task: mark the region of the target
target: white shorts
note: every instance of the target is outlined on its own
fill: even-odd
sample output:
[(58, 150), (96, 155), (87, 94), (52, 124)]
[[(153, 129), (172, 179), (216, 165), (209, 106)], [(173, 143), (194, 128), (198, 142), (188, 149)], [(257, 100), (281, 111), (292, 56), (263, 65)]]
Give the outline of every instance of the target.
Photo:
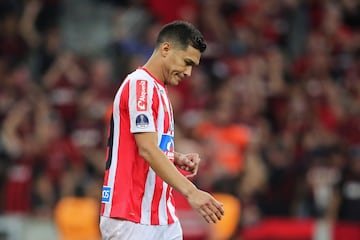
[(100, 220), (100, 229), (102, 237), (102, 240), (183, 240), (182, 229), (179, 221), (169, 225), (146, 225), (135, 223), (130, 221), (110, 218), (102, 216)]

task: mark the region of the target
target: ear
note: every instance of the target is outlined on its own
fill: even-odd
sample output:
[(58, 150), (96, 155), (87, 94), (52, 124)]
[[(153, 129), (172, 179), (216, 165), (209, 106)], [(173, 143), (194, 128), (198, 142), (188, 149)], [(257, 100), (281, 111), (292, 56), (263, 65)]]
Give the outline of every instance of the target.
[(165, 42), (161, 44), (160, 51), (162, 56), (165, 57), (167, 56), (171, 48), (171, 46), (169, 42)]

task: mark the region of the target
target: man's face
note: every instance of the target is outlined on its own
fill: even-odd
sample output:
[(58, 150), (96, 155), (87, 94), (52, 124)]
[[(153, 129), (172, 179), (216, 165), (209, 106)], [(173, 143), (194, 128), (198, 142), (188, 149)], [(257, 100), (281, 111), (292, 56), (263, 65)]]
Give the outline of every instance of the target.
[(164, 67), (163, 71), (164, 79), (164, 83), (170, 85), (174, 86), (178, 85), (183, 78), (190, 76), (192, 71), (192, 67), (199, 64), (201, 55), (200, 51), (189, 45), (185, 50), (178, 48), (169, 45), (169, 48), (167, 49), (167, 53), (164, 59)]

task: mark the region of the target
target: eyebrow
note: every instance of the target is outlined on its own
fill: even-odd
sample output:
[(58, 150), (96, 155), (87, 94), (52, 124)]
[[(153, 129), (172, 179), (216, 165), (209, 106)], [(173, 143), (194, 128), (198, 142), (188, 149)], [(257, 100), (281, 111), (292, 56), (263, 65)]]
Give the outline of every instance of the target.
[(192, 66), (196, 65), (196, 63), (190, 59), (186, 59), (184, 60), (187, 65), (191, 65)]

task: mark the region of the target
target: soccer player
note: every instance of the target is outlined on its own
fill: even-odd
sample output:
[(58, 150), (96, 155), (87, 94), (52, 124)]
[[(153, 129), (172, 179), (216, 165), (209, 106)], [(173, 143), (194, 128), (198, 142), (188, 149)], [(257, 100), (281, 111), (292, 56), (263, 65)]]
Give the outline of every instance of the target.
[(109, 132), (106, 168), (102, 193), (100, 228), (103, 239), (150, 240), (176, 240), (183, 239), (181, 226), (175, 212), (175, 203), (172, 194), (172, 187), (184, 195), (191, 206), (209, 223), (215, 223), (220, 220), (224, 213), (222, 205), (210, 194), (197, 188), (191, 181), (180, 172), (178, 168), (188, 171), (192, 176), (197, 173), (200, 160), (199, 155), (195, 153), (182, 154), (174, 151), (174, 122), (172, 108), (167, 93), (166, 85), (177, 86), (184, 77), (191, 75), (192, 68), (200, 63), (201, 53), (207, 48), (202, 35), (192, 24), (181, 21), (176, 21), (163, 26), (159, 33), (153, 53), (144, 66), (137, 69), (128, 75), (118, 90), (114, 99)]

